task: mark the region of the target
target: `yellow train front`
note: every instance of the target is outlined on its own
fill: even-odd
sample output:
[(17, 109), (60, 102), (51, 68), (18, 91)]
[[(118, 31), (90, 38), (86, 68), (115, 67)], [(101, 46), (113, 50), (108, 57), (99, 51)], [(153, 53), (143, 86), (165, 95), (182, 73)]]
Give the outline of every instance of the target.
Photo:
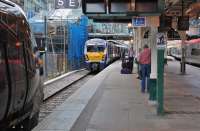
[(94, 38), (96, 39), (91, 39), (86, 42), (85, 47), (85, 51), (84, 49), (85, 55), (85, 61), (87, 69), (91, 71), (99, 71), (103, 69), (109, 64), (115, 60), (119, 58), (120, 58), (121, 52), (127, 49), (127, 48), (121, 45), (115, 41), (108, 41), (101, 39), (100, 39)]
[(105, 60), (106, 52), (106, 41), (102, 39), (91, 39), (87, 41), (85, 45), (85, 60), (87, 69), (92, 71), (103, 70), (101, 69), (105, 68), (106, 64)]

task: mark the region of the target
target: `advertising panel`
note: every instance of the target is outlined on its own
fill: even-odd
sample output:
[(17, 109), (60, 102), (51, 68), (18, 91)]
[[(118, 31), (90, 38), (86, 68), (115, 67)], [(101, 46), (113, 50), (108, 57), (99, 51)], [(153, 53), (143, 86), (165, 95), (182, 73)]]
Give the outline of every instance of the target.
[(165, 50), (164, 49), (166, 48), (167, 40), (166, 42), (167, 39), (165, 37), (165, 33), (158, 33), (157, 36), (157, 49)]

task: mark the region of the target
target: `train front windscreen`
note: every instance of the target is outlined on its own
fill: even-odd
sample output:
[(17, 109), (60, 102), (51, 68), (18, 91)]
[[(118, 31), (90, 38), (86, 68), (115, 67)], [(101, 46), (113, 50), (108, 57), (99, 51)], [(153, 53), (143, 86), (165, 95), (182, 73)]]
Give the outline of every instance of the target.
[(105, 48), (105, 46), (101, 45), (103, 46), (97, 45), (99, 46), (95, 45), (88, 45), (87, 48), (87, 52), (104, 52)]

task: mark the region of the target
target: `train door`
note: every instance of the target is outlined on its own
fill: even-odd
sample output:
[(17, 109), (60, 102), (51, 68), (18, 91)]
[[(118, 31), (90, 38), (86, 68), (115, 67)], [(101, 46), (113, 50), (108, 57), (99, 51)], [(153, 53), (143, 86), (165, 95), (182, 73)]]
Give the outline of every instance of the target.
[[(4, 39), (0, 39), (0, 107), (1, 105), (0, 110), (0, 122), (3, 119), (6, 113), (7, 109), (9, 105), (9, 92), (8, 79), (8, 75), (6, 65), (5, 48), (5, 41)], [(3, 37), (5, 33), (3, 32), (6, 32), (0, 29), (0, 36), (4, 38), (6, 37)]]
[[(39, 84), (40, 80), (39, 81), (40, 77), (39, 79), (39, 70), (36, 72), (36, 64), (34, 53), (32, 49), (32, 45), (31, 45), (32, 43), (29, 39), (27, 42), (26, 40), (24, 44), (25, 54), (26, 54), (25, 57), (27, 65), (28, 81), (29, 88), (26, 90), (28, 90), (26, 102), (27, 104), (31, 102), (32, 99), (34, 94), (35, 94), (36, 90), (40, 83)], [(37, 76), (36, 73), (37, 73), (38, 74)]]
[(109, 41), (107, 44), (107, 55), (106, 64), (108, 64), (110, 60), (110, 56), (111, 48), (111, 43)]

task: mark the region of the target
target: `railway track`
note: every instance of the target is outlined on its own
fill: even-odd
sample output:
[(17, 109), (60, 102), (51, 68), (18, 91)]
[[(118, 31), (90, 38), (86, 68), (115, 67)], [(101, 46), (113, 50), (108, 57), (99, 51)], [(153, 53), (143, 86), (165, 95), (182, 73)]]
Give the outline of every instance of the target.
[(54, 109), (61, 104), (70, 96), (85, 83), (95, 75), (90, 73), (91, 74), (89, 74), (77, 81), (71, 84), (58, 92), (57, 92), (53, 95), (52, 96), (45, 99), (44, 100), (43, 104), (41, 106), (39, 118), (39, 122), (41, 121), (47, 116), (54, 111), (52, 110)]

